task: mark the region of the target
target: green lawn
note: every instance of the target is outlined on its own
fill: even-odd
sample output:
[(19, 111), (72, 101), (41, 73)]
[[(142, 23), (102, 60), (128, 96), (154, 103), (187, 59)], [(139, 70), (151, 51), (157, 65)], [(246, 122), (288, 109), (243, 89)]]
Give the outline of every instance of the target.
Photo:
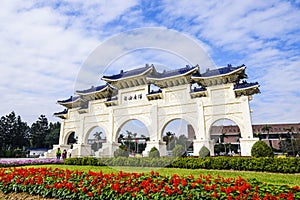
[[(260, 181), (272, 184), (282, 185), (287, 184), (292, 186), (299, 185), (300, 187), (300, 174), (282, 174), (278, 173), (256, 172), (241, 171), (219, 170), (215, 170), (193, 169), (189, 169), (167, 168), (153, 168), (131, 167), (111, 167), (89, 166), (85, 166), (63, 165), (37, 165), (33, 167), (48, 167), (66, 169), (72, 170), (87, 171), (91, 170), (96, 172), (101, 170), (105, 173), (110, 173), (114, 172), (115, 173), (121, 170), (125, 172), (133, 172), (142, 173), (140, 172), (148, 173), (153, 170), (158, 172), (162, 175), (170, 175), (175, 174), (182, 175), (186, 175), (186, 176), (191, 174), (195, 176), (202, 174), (206, 175), (209, 174), (215, 176), (219, 175), (226, 178), (231, 177), (235, 177), (240, 176), (247, 179), (254, 178)], [(26, 167), (32, 167), (31, 165)]]

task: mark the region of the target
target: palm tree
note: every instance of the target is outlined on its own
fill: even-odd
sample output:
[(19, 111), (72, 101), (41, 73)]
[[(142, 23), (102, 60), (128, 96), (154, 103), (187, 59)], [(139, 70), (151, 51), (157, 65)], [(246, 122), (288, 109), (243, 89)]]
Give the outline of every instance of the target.
[(222, 131), (222, 135), (221, 133), (219, 140), (220, 138), (220, 143), (224, 145), (225, 151), (225, 155), (227, 152), (226, 143), (224, 141), (225, 138), (227, 138), (226, 131)]
[(168, 141), (168, 150), (170, 150), (170, 144), (171, 138), (176, 134), (174, 133), (173, 133), (169, 131), (167, 132), (166, 133)]
[(97, 149), (99, 149), (99, 143), (101, 139), (101, 135), (104, 133), (100, 131), (101, 132), (96, 131), (98, 132), (95, 132), (93, 136), (94, 136), (97, 141)]
[(104, 133), (100, 131), (101, 132), (95, 132), (94, 135), (93, 135), (98, 142), (101, 140), (101, 135)]
[(129, 151), (131, 150), (130, 147), (131, 140), (132, 138), (132, 134), (133, 136), (132, 132), (131, 132), (127, 130), (126, 131), (127, 135), (127, 139), (126, 137), (128, 143), (128, 147)]
[(272, 142), (269, 140), (269, 134), (271, 129), (272, 131), (272, 127), (267, 125), (265, 125), (262, 129), (263, 132), (267, 132), (267, 139), (269, 143), (269, 145), (272, 149), (273, 150)]

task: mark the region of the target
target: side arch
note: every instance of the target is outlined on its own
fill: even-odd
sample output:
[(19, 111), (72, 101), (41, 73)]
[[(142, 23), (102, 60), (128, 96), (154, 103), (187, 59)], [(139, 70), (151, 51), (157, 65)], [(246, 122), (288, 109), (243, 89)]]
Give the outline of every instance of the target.
[(241, 134), (242, 138), (243, 136), (244, 129), (243, 122), (239, 116), (226, 115), (222, 115), (222, 116), (215, 117), (210, 119), (206, 121), (206, 127), (208, 127), (207, 132), (206, 130), (206, 135), (205, 135), (207, 139), (210, 139), (210, 132), (212, 127), (214, 123), (220, 120), (226, 119), (231, 121), (235, 123), (237, 123), (235, 124), (239, 127)]
[(88, 143), (88, 138), (90, 134), (93, 129), (99, 127), (104, 130), (104, 134), (106, 135), (106, 138), (108, 138), (108, 134), (107, 136), (108, 133), (109, 135), (107, 127), (99, 124), (99, 125), (97, 124), (93, 124), (95, 125), (91, 125), (85, 128), (84, 131), (83, 139), (85, 140), (83, 140), (85, 145), (86, 144)]
[(75, 134), (76, 132), (75, 128), (74, 130), (69, 130), (64, 134), (63, 139), (63, 145), (67, 145), (68, 140), (69, 136), (74, 132)]

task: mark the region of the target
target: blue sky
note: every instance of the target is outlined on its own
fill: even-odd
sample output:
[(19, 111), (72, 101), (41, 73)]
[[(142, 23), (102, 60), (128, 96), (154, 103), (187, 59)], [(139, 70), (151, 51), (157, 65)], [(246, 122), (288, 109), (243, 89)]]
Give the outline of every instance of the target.
[[(169, 0), (163, 1), (85, 1), (73, 0), (67, 1), (11, 0), (2, 0), (0, 11), (0, 69), (0, 86), (1, 100), (0, 115), (6, 115), (13, 110), (30, 124), (36, 120), (40, 114), (44, 114), (52, 121), (59, 120), (52, 117), (53, 113), (64, 109), (55, 103), (59, 99), (64, 99), (73, 94), (77, 77), (82, 65), (91, 53), (102, 43), (114, 35), (137, 28), (156, 27), (178, 31), (202, 43), (206, 51), (217, 66), (224, 66), (230, 63), (234, 66), (246, 64), (249, 81), (256, 81), (260, 83), (261, 94), (255, 95), (251, 105), (253, 123), (300, 122), (300, 66), (300, 0), (288, 1), (272, 0), (268, 1), (236, 0), (219, 0), (205, 1), (191, 0), (173, 1)], [(150, 55), (148, 51), (144, 59), (138, 59), (133, 63), (129, 62), (133, 59), (140, 56), (135, 54), (119, 63), (129, 65), (144, 65)], [(159, 63), (162, 59), (151, 57), (148, 63)], [(178, 66), (167, 66), (171, 68), (183, 67), (179, 61)], [(162, 63), (167, 65), (173, 62)]]

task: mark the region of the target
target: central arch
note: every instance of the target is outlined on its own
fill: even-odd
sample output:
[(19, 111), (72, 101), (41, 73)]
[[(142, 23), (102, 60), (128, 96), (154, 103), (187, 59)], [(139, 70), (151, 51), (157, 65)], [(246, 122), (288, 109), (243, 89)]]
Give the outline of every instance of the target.
[(121, 145), (125, 146), (131, 155), (131, 156), (142, 155), (142, 152), (145, 150), (147, 141), (149, 141), (150, 137), (149, 131), (146, 125), (141, 121), (137, 119), (128, 119), (119, 127), (117, 133), (116, 131), (116, 136), (115, 140)]
[(193, 140), (196, 139), (195, 129), (192, 124), (188, 121), (182, 118), (177, 117), (179, 118), (174, 118), (167, 121), (162, 128), (162, 130), (160, 134), (163, 141), (166, 143), (167, 155), (172, 155), (172, 151), (177, 145), (181, 145), (185, 150), (185, 152), (189, 155), (193, 155)]

